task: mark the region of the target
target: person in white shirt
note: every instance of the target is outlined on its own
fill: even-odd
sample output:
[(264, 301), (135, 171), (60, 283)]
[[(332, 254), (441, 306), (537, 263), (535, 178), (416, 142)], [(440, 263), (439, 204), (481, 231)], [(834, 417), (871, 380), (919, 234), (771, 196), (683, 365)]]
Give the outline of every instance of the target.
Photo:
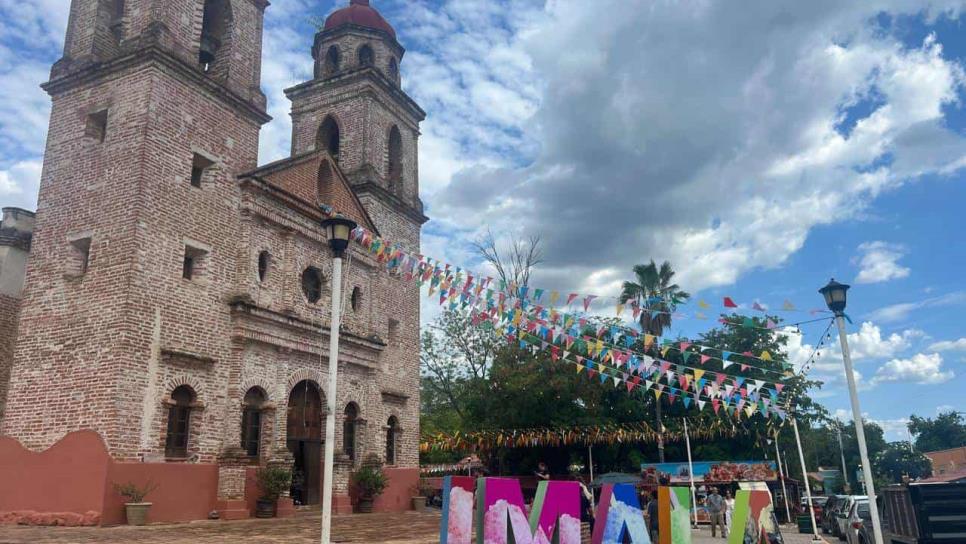
[(735, 499), (733, 498), (730, 490), (727, 490), (725, 497), (725, 510), (724, 514), (725, 520), (724, 526), (722, 531), (726, 538), (730, 530), (735, 504)]

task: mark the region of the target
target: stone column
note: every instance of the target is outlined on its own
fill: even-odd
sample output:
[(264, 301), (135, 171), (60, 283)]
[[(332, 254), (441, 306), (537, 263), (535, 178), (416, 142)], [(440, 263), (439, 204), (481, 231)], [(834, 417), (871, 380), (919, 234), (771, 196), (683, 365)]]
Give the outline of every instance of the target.
[(351, 514), (353, 510), (351, 499), (349, 493), (349, 489), (353, 467), (353, 462), (348, 456), (341, 452), (337, 452), (333, 464), (333, 498), (332, 509), (334, 515), (345, 514)]
[(218, 500), (216, 506), (220, 519), (229, 520), (244, 519), (250, 517), (245, 495), (245, 486), (247, 469), (250, 465), (250, 460), (245, 451), (240, 446), (229, 446), (222, 450), (218, 458)]

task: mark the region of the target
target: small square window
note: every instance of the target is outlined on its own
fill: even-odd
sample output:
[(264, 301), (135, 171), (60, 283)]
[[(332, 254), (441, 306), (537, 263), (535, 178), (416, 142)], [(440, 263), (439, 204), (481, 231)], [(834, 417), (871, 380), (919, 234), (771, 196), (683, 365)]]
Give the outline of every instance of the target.
[(186, 245), (183, 259), (182, 278), (188, 280), (196, 280), (202, 277), (207, 261), (208, 252), (202, 249)]
[(108, 118), (108, 110), (102, 110), (97, 112), (89, 114), (87, 118), (85, 133), (88, 137), (95, 139), (99, 144), (105, 141)]
[(91, 238), (89, 237), (75, 239), (70, 241), (70, 253), (68, 261), (68, 275), (75, 277), (83, 276), (87, 272), (90, 261)]
[(200, 188), (206, 171), (215, 163), (213, 161), (197, 153), (195, 153), (193, 157), (192, 167), (191, 171), (190, 184), (194, 187)]

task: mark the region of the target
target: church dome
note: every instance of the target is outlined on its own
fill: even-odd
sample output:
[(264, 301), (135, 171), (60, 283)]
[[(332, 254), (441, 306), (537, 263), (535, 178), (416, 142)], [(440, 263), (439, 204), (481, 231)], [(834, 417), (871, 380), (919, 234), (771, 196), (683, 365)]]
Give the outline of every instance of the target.
[(391, 25), (373, 8), (369, 4), (369, 0), (350, 0), (350, 5), (346, 7), (333, 12), (326, 20), (323, 28), (325, 31), (332, 30), (344, 25), (355, 25), (382, 31), (387, 32), (394, 40), (396, 37), (395, 32)]

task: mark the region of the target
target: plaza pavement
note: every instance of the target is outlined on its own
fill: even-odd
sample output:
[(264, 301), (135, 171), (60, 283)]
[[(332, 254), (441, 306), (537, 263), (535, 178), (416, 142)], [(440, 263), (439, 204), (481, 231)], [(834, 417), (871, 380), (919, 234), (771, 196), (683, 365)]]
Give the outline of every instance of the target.
[[(316, 511), (300, 513), (296, 518), (263, 520), (221, 521), (203, 521), (179, 524), (152, 525), (141, 527), (76, 528), (54, 527), (0, 526), (0, 544), (92, 543), (103, 544), (139, 543), (150, 544), (202, 544), (255, 543), (300, 544), (318, 543), (320, 535), (320, 514)], [(334, 516), (333, 542), (400, 544), (428, 544), (438, 542), (440, 514), (436, 511), (425, 513), (382, 514)], [(783, 531), (786, 544), (810, 544), (810, 535), (801, 535), (791, 526), (784, 526)], [(715, 544), (726, 542), (721, 538), (711, 539), (709, 528), (703, 527), (694, 532), (693, 544)]]

